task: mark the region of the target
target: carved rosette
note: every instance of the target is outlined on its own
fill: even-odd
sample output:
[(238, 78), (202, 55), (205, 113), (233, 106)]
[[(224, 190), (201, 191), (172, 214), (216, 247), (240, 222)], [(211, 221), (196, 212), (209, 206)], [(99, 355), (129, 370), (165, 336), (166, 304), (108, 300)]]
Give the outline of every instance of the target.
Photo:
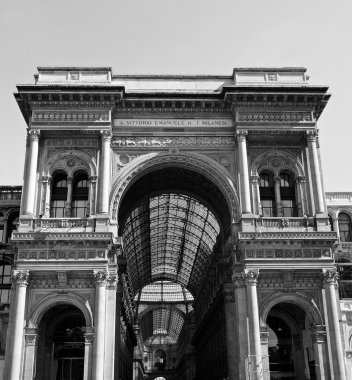
[(109, 290), (115, 290), (116, 292), (117, 288), (117, 283), (118, 279), (117, 276), (112, 276), (107, 278), (106, 288)]
[(105, 286), (106, 286), (107, 281), (107, 277), (105, 272), (101, 271), (94, 271), (93, 273), (94, 279), (94, 283), (96, 287)]
[(333, 269), (323, 269), (323, 281), (324, 285), (330, 285), (337, 286), (338, 284), (338, 282), (339, 276), (336, 268), (331, 268)]
[(243, 280), (246, 286), (247, 285), (256, 286), (258, 282), (259, 273), (259, 269), (252, 269), (248, 270), (246, 269), (243, 273)]
[(15, 286), (21, 286), (26, 287), (28, 284), (29, 275), (29, 271), (27, 270), (22, 271), (18, 270), (13, 270), (11, 278), (12, 282)]
[(326, 342), (327, 338), (326, 330), (324, 325), (316, 325), (312, 327), (311, 332), (312, 342), (315, 343), (322, 343)]
[(246, 142), (246, 136), (248, 135), (248, 131), (246, 130), (237, 130), (236, 134), (237, 140), (237, 142)]

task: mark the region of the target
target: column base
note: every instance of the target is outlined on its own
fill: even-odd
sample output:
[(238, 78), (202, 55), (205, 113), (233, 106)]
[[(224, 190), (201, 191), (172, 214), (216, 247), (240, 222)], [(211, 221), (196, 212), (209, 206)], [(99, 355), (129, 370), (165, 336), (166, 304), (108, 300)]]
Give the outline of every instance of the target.
[(33, 216), (31, 215), (21, 215), (19, 219), (19, 223), (17, 231), (20, 232), (32, 232), (34, 228), (33, 223)]
[(243, 232), (255, 232), (256, 228), (255, 219), (256, 219), (254, 215), (252, 214), (242, 214), (241, 221), (241, 227)]
[(331, 231), (331, 227), (329, 221), (328, 215), (324, 213), (325, 214), (318, 214), (318, 212), (315, 216), (316, 224), (317, 231)]

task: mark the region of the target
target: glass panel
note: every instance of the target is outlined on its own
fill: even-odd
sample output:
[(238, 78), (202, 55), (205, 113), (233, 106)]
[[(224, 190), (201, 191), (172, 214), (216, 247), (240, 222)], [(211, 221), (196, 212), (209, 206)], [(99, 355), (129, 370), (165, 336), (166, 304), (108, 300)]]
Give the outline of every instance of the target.
[(340, 213), (338, 217), (339, 221), (339, 225), (340, 239), (342, 242), (347, 242), (351, 241), (352, 236), (351, 235), (351, 219), (348, 215), (344, 213)]
[(87, 210), (88, 201), (86, 200), (74, 200), (72, 203), (72, 216), (75, 217), (79, 218), (83, 218), (87, 217)]
[(54, 200), (51, 202), (50, 217), (57, 218), (61, 218), (65, 217), (65, 207), (66, 201), (62, 200)]
[(4, 226), (3, 224), (0, 224), (0, 242), (4, 241), (3, 240)]
[(262, 210), (263, 216), (266, 217), (274, 217), (275, 215), (275, 204), (274, 200), (270, 200), (261, 200)]

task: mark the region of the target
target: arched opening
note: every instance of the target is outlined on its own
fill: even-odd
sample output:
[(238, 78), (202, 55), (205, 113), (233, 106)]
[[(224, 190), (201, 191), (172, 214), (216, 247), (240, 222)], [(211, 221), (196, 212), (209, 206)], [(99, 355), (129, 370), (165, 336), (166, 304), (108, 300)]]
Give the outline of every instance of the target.
[(19, 221), (19, 212), (17, 211), (12, 211), (9, 215), (7, 219), (7, 231), (6, 242), (8, 242), (11, 237), (13, 231), (16, 231)]
[(52, 183), (51, 195), (50, 210), (50, 217), (57, 218), (61, 218), (65, 217), (65, 210), (67, 198), (68, 187), (67, 174), (61, 171), (58, 171), (53, 174)]
[(83, 380), (84, 372), (84, 332), (86, 324), (83, 313), (76, 307), (71, 305), (57, 305), (46, 312), (42, 318), (39, 325), (39, 331), (40, 337), (38, 345), (36, 379), (41, 380)]
[[(137, 321), (139, 337), (143, 348), (142, 372), (150, 378), (187, 378), (183, 371), (191, 371), (195, 374), (196, 368), (214, 366), (208, 350), (195, 357), (193, 350), (196, 313), (194, 309), (197, 298), (207, 282), (208, 269), (223, 243), (230, 234), (231, 220), (227, 202), (217, 187), (203, 175), (183, 168), (171, 167), (150, 172), (130, 186), (120, 205), (118, 223), (123, 240), (126, 269), (134, 294), (134, 300), (137, 310)], [(227, 367), (219, 361), (221, 367), (211, 374), (208, 370), (208, 376), (226, 375)], [(214, 330), (208, 338), (210, 343), (224, 341), (217, 336), (222, 329)], [(226, 356), (226, 350), (220, 354)], [(221, 323), (226, 323), (223, 317)]]
[(340, 298), (352, 298), (352, 263), (349, 261), (345, 259), (338, 259), (340, 260), (336, 260), (336, 263), (339, 275), (339, 290)]
[(265, 170), (265, 171), (261, 172), (259, 178), (259, 186), (262, 215), (265, 217), (272, 217), (277, 216), (276, 204), (275, 197), (274, 178), (273, 174), (269, 171)]
[(72, 216), (78, 218), (84, 218), (88, 216), (88, 204), (89, 186), (88, 175), (84, 171), (80, 171), (75, 173), (73, 181), (72, 202)]
[(266, 321), (269, 333), (267, 350), (270, 372), (270, 379), (285, 379), (292, 380), (304, 378), (316, 379), (315, 362), (314, 351), (311, 334), (311, 327), (314, 323), (303, 309), (295, 304), (287, 302), (282, 302), (274, 306), (269, 312)]
[(338, 216), (339, 233), (341, 242), (348, 242), (352, 241), (352, 228), (351, 217), (347, 214), (343, 212), (340, 212)]

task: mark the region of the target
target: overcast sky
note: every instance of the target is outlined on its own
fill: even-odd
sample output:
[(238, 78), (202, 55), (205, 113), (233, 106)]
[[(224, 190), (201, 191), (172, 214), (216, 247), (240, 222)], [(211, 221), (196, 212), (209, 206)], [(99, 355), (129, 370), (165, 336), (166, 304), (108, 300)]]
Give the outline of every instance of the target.
[(0, 136), (0, 185), (22, 185), (26, 129), (26, 125), (13, 96), (16, 84), (32, 82), (37, 66), (112, 66), (114, 74), (214, 74), (231, 75), (234, 67), (285, 66), (307, 66), (311, 84), (329, 85), (332, 97), (319, 121), (321, 150), (326, 191), (352, 191), (352, 173), (349, 165), (352, 160), (352, 98), (349, 93), (352, 88), (352, 0), (258, 0), (254, 1), (224, 0), (98, 0), (7, 0), (0, 1), (0, 73), (1, 77), (0, 94), (1, 115)]

